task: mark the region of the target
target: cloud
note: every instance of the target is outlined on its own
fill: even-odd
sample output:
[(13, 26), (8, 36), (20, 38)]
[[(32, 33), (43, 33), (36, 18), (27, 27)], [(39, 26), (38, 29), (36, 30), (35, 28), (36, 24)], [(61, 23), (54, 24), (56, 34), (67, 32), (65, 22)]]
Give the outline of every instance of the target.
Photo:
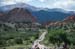
[(33, 0), (14, 0), (16, 3), (21, 2), (26, 3), (31, 1)]
[(11, 4), (16, 4), (13, 0), (9, 1), (11, 0), (2, 0), (0, 3), (1, 3), (0, 6), (3, 6)]
[(44, 2), (46, 0), (39, 0), (40, 2)]
[(27, 3), (33, 0), (0, 0), (0, 6), (11, 5), (11, 4), (22, 3)]
[(74, 0), (64, 0), (62, 1), (58, 1), (53, 4), (53, 7), (56, 8), (60, 8), (68, 10), (72, 10), (73, 7), (74, 9), (75, 5), (74, 6), (75, 2)]
[(41, 8), (42, 6), (42, 4), (45, 5), (43, 7), (46, 8), (61, 8), (67, 10), (75, 10), (75, 0), (45, 0), (43, 1), (45, 2), (41, 4)]
[(49, 8), (60, 8), (68, 10), (75, 10), (75, 0), (0, 0), (0, 6), (8, 5), (11, 4), (22, 3), (26, 3), (36, 7)]

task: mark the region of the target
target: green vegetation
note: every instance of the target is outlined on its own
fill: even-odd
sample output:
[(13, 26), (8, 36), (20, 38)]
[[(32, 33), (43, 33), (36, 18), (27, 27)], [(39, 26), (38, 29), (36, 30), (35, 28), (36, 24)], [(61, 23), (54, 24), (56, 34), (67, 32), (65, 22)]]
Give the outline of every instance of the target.
[[(17, 25), (16, 23), (12, 28), (12, 23), (11, 25), (11, 26), (10, 26), (6, 24), (0, 24), (0, 48), (3, 47), (7, 47), (7, 49), (9, 49), (10, 46), (14, 47), (15, 46), (19, 45), (20, 47), (21, 45), (26, 47), (23, 48), (27, 47), (25, 48), (29, 48), (35, 39), (36, 40), (39, 36), (40, 33), (37, 27), (37, 30), (35, 30), (31, 29), (31, 26), (29, 27), (26, 26), (25, 28), (25, 24), (20, 25), (20, 24)], [(13, 49), (14, 49), (15, 48), (13, 48)]]
[[(25, 48), (23, 49), (28, 48), (26, 49), (31, 48), (31, 44), (32, 45), (34, 40), (38, 39), (38, 38), (41, 33), (42, 30), (44, 29), (46, 28), (42, 26), (35, 27), (35, 28), (30, 25), (28, 22), (28, 24), (20, 23), (22, 24), (18, 23), (15, 23), (13, 26), (12, 23), (8, 23), (12, 25), (2, 24), (0, 24), (0, 47), (4, 47), (8, 49)], [(47, 33), (45, 38), (43, 42), (39, 42), (44, 44), (46, 44), (44, 45), (51, 47), (49, 46), (57, 47), (61, 47), (62, 45), (63, 49), (68, 49), (69, 48), (74, 49), (75, 45), (75, 22), (69, 22), (68, 24), (64, 25), (56, 26), (52, 26), (48, 27), (47, 31), (48, 29), (48, 33)], [(43, 29), (41, 30), (38, 29)]]
[(61, 26), (53, 26), (52, 28), (52, 26), (48, 28), (48, 32), (44, 41), (43, 40), (43, 44), (48, 45), (46, 46), (51, 46), (51, 44), (56, 47), (64, 46), (63, 47), (63, 49), (67, 49), (70, 48), (74, 49), (73, 46), (75, 46), (75, 23), (68, 23), (68, 24)]

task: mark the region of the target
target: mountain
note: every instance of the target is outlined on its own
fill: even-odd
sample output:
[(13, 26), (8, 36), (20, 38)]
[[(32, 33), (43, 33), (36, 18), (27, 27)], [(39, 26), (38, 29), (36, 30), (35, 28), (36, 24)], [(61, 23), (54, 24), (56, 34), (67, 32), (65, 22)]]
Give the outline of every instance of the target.
[[(9, 11), (7, 14), (5, 14), (5, 16), (1, 14), (0, 14), (1, 15), (0, 18), (2, 20), (1, 18), (3, 17), (3, 20), (5, 20), (6, 22), (35, 22), (36, 21), (36, 18), (34, 16), (32, 16), (31, 12), (28, 11), (27, 9), (23, 9), (23, 8), (15, 8)], [(1, 17), (2, 16), (2, 17)]]
[(75, 22), (75, 16), (70, 16), (66, 18), (63, 20), (69, 22), (70, 21)]
[[(0, 7), (0, 12), (3, 12), (6, 13), (12, 17), (14, 17), (16, 14), (18, 15), (16, 12), (16, 9), (14, 13), (14, 15), (12, 11), (14, 11), (13, 9), (17, 8), (24, 9), (22, 10), (23, 13), (26, 13), (23, 10), (26, 10), (27, 9), (29, 12), (31, 12), (31, 14), (33, 16), (36, 17), (37, 20), (39, 23), (45, 23), (50, 21), (63, 21), (66, 18), (70, 16), (75, 15), (75, 12), (74, 11), (67, 11), (63, 9), (59, 9), (59, 8), (48, 9), (48, 8), (38, 8), (24, 3), (18, 3), (19, 4), (7, 5), (7, 6), (2, 6), (2, 7)], [(13, 18), (9, 20), (13, 20)], [(19, 12), (19, 15), (21, 12)], [(23, 15), (21, 14), (23, 16), (24, 14)], [(18, 10), (17, 10), (18, 11)], [(26, 11), (27, 12), (27, 11)], [(20, 17), (21, 18), (21, 17)], [(17, 19), (16, 20), (17, 20)]]
[(6, 18), (6, 14), (1, 12), (0, 13), (0, 21), (7, 21), (5, 20)]
[(53, 11), (55, 10), (51, 11), (39, 10), (41, 11), (33, 11), (32, 14), (37, 17), (38, 21), (41, 23), (47, 22), (50, 21), (62, 21), (69, 16), (74, 15), (70, 13), (66, 13), (59, 11)]

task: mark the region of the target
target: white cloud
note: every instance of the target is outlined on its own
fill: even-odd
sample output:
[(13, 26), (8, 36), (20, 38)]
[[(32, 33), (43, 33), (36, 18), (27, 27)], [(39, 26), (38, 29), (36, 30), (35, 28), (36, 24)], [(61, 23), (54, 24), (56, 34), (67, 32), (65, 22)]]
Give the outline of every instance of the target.
[(45, 2), (45, 0), (38, 0), (41, 2)]
[[(61, 8), (67, 10), (75, 10), (75, 0), (58, 0), (51, 2), (50, 1), (50, 0), (45, 1), (48, 3), (43, 7), (46, 8)], [(43, 2), (43, 4), (44, 4), (44, 3)]]
[(71, 0), (65, 0), (67, 1), (63, 0), (65, 1), (59, 1), (54, 3), (53, 5), (54, 9), (56, 7), (64, 9), (70, 9), (68, 8), (75, 4), (75, 1)]
[(26, 3), (31, 1), (33, 0), (13, 0), (17, 2), (17, 3), (20, 2)]
[[(13, 4), (18, 3), (26, 3), (31, 5), (37, 7), (50, 8), (60, 8), (69, 10), (73, 10), (71, 9), (75, 10), (75, 0), (2, 0), (3, 2), (0, 3), (0, 4), (4, 6), (5, 5)], [(0, 0), (0, 1), (1, 1), (1, 0)]]
[(1, 5), (0, 6), (11, 5), (11, 4), (22, 3), (27, 3), (33, 0), (2, 0), (4, 1), (0, 2)]
[(12, 4), (16, 4), (13, 0), (9, 1), (11, 0), (5, 0), (2, 2), (0, 2), (1, 4), (1, 6)]

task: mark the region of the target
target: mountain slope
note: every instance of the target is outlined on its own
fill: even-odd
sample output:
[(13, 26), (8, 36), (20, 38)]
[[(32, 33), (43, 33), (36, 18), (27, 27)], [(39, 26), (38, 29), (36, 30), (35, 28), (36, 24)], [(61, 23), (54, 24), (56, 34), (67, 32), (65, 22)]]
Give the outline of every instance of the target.
[(32, 15), (27, 9), (19, 8), (15, 8), (11, 10), (5, 15), (7, 16), (5, 16), (1, 14), (1, 15), (2, 17), (1, 16), (0, 19), (2, 19), (3, 16), (3, 18), (4, 20), (8, 22), (35, 22), (36, 20), (34, 16), (32, 16)]
[(64, 13), (60, 11), (49, 11), (39, 10), (41, 11), (36, 11), (32, 12), (33, 15), (37, 17), (38, 21), (41, 23), (51, 21), (61, 21), (65, 19), (67, 17), (73, 15), (73, 14), (68, 13)]
[[(24, 9), (24, 10), (27, 9), (29, 12), (31, 12), (31, 15), (33, 15), (34, 17), (36, 17), (37, 21), (41, 23), (49, 22), (49, 21), (61, 21), (63, 20), (69, 16), (75, 15), (75, 12), (74, 11), (67, 11), (62, 9), (54, 8), (54, 9), (48, 9), (48, 8), (38, 8), (24, 3), (18, 3), (19, 4), (7, 5), (7, 6), (0, 7), (0, 12), (2, 12), (2, 11), (8, 14), (9, 16), (10, 14), (14, 16), (14, 14), (11, 14), (12, 12), (9, 12), (9, 11), (12, 11), (14, 8), (21, 8), (21, 9)], [(16, 13), (15, 15), (17, 14), (18, 15), (16, 12), (16, 10), (15, 10), (15, 13)], [(20, 14), (21, 12), (19, 13)], [(22, 12), (25, 13), (25, 12)], [(13, 17), (12, 20), (13, 20)], [(23, 11), (23, 10), (22, 11)], [(7, 12), (8, 11), (8, 12)], [(21, 14), (22, 15), (22, 14)], [(24, 15), (24, 14), (23, 14)], [(16, 20), (17, 20), (17, 19)]]

